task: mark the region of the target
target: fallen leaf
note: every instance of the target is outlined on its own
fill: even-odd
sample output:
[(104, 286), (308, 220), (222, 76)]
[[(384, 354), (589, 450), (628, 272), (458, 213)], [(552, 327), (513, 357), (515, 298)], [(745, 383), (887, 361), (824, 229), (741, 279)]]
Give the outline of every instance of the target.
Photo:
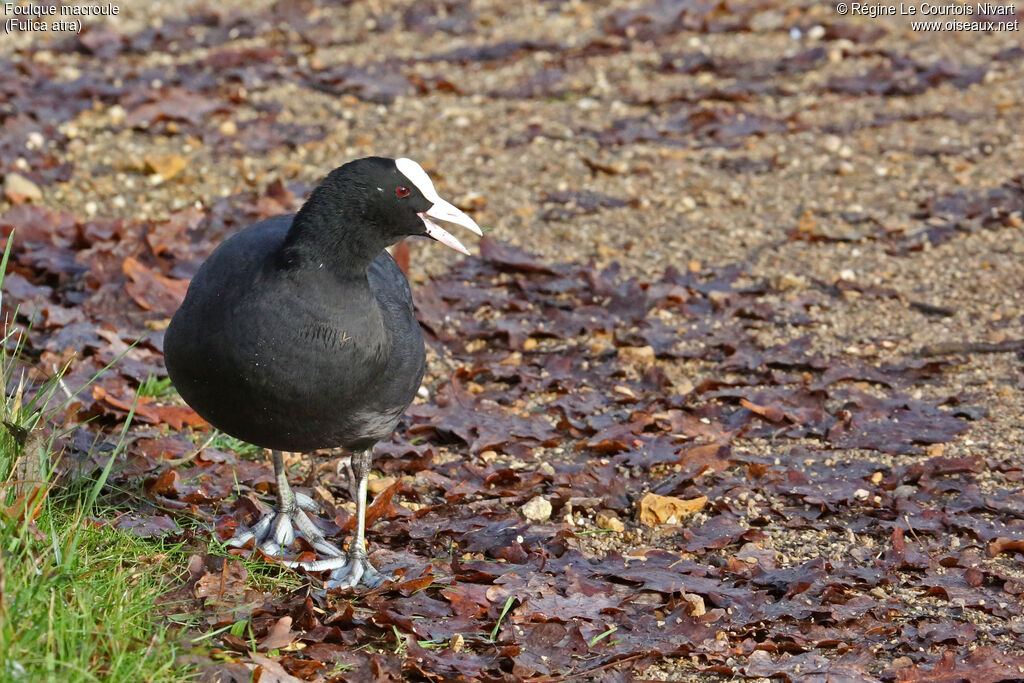
[(158, 154), (152, 153), (144, 156), (144, 160), (147, 170), (162, 177), (165, 181), (174, 177), (188, 166), (188, 159), (178, 154)]
[(278, 650), (286, 648), (297, 638), (298, 634), (293, 633), (291, 629), (293, 621), (292, 616), (283, 616), (274, 623), (267, 635), (259, 643), (259, 648), (263, 651)]
[(125, 286), (126, 291), (143, 309), (153, 311), (169, 317), (178, 309), (187, 291), (189, 282), (185, 280), (167, 277), (156, 272), (131, 256), (123, 260), (122, 271), (132, 279)]
[(302, 679), (293, 676), (286, 671), (282, 665), (273, 659), (256, 653), (250, 653), (249, 658), (257, 665), (253, 674), (253, 683), (304, 683)]
[(690, 499), (682, 499), (669, 496), (664, 496), (648, 492), (638, 503), (638, 520), (649, 526), (655, 526), (663, 524), (679, 524), (683, 518), (700, 510), (707, 504), (708, 500), (705, 495)]

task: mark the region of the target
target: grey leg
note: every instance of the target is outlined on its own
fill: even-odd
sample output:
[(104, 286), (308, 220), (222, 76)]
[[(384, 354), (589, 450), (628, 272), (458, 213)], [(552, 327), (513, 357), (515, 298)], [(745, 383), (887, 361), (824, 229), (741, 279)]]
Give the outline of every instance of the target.
[(351, 500), (355, 503), (358, 499), (358, 482), (353, 467), (353, 463), (354, 457), (359, 457), (358, 454), (355, 456), (350, 455), (338, 461), (337, 474), (342, 475), (342, 469), (344, 469)]
[(291, 566), (300, 566), (312, 571), (333, 570), (327, 584), (327, 588), (352, 588), (359, 586), (375, 588), (390, 578), (377, 571), (368, 560), (365, 541), (367, 481), (372, 463), (372, 452), (368, 450), (353, 454), (351, 461), (352, 480), (357, 511), (356, 526), (356, 533), (344, 558), (335, 557), (320, 561), (308, 563), (287, 563)]
[(291, 488), (285, 471), (282, 451), (272, 450), (272, 456), (278, 492), (278, 505), (270, 512), (265, 515), (250, 529), (239, 529), (228, 545), (239, 547), (245, 545), (250, 539), (254, 539), (257, 546), (266, 554), (276, 557), (284, 555), (284, 549), (294, 541), (296, 527), (317, 551), (333, 557), (342, 556), (342, 552), (338, 547), (329, 542), (306, 515), (306, 511), (314, 512), (318, 510), (317, 503), (307, 496), (295, 493)]
[(368, 477), (372, 464), (372, 454), (369, 450), (355, 454), (352, 468), (355, 479), (355, 501), (357, 509), (357, 520), (356, 535), (353, 541), (350, 553), (354, 552), (364, 557), (366, 556), (365, 537), (365, 524)]

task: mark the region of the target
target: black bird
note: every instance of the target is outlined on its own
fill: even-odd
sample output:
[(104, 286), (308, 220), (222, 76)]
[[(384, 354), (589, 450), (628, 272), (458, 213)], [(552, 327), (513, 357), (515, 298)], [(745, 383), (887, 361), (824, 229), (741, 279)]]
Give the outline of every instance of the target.
[[(240, 529), (232, 541), (239, 546), (252, 539), (268, 554), (279, 557), (294, 538), (294, 526), (326, 559), (308, 563), (286, 562), (313, 570), (332, 570), (329, 587), (377, 586), (386, 579), (368, 561), (364, 537), (367, 478), (375, 442), (390, 435), (420, 387), (425, 365), (424, 345), (407, 280), (385, 248), (411, 235), (426, 235), (466, 255), (470, 252), (454, 237), (430, 219), (448, 221), (482, 234), (474, 220), (438, 195), (427, 173), (414, 160), (370, 157), (344, 164), (327, 175), (296, 214), (271, 218), (248, 227), (223, 242), (202, 265), (167, 330), (164, 345), (167, 371), (184, 400), (213, 426), (241, 440), (271, 449), (278, 491), (278, 506), (250, 529)], [(357, 529), (347, 553), (328, 541), (305, 513), (318, 510), (312, 498), (291, 491), (283, 465), (282, 451), (304, 452), (340, 447), (350, 452), (350, 485), (357, 508)]]

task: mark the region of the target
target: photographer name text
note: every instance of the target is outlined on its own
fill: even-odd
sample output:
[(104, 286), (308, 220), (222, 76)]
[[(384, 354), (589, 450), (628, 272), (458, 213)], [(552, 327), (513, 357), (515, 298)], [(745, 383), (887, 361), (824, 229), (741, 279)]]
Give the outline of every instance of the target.
[(895, 16), (916, 18), (910, 23), (913, 31), (984, 31), (995, 32), (1020, 30), (1020, 22), (1015, 3), (1007, 4), (980, 3), (972, 4), (962, 4), (956, 3), (938, 4), (929, 2), (888, 4), (855, 2), (840, 2), (835, 5), (836, 13), (844, 16), (849, 15), (873, 18)]

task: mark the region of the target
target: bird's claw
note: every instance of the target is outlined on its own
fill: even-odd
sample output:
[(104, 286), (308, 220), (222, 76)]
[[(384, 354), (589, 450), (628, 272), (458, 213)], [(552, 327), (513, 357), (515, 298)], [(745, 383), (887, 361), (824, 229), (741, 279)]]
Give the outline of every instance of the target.
[(370, 589), (374, 589), (393, 578), (380, 572), (372, 565), (365, 553), (356, 555), (349, 555), (346, 562), (332, 571), (325, 585), (329, 589), (349, 590), (360, 586)]
[(309, 562), (301, 562), (291, 561), (283, 563), (290, 567), (301, 567), (309, 571), (331, 571), (331, 575), (324, 584), (327, 589), (338, 589), (345, 590), (361, 587), (368, 589), (377, 588), (385, 582), (392, 580), (391, 576), (381, 573), (372, 565), (364, 552), (350, 552), (342, 556)]
[(240, 528), (227, 544), (233, 547), (242, 547), (253, 539), (257, 548), (268, 555), (274, 557), (280, 557), (285, 554), (285, 549), (295, 541), (296, 529), (313, 546), (316, 551), (330, 557), (345, 556), (341, 549), (329, 542), (305, 513), (318, 511), (318, 505), (307, 495), (296, 493), (292, 505), (277, 506), (265, 515), (252, 527), (248, 529)]

